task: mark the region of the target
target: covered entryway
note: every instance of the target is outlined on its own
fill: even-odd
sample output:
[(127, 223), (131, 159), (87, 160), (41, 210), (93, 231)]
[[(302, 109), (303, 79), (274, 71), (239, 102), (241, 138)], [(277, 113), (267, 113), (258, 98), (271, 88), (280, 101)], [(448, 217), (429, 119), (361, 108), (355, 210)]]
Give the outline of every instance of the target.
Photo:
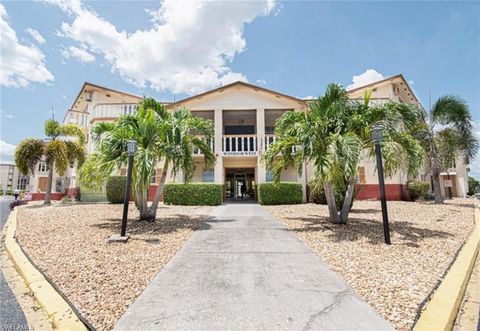
[(228, 201), (249, 201), (256, 200), (255, 168), (225, 168), (225, 199)]

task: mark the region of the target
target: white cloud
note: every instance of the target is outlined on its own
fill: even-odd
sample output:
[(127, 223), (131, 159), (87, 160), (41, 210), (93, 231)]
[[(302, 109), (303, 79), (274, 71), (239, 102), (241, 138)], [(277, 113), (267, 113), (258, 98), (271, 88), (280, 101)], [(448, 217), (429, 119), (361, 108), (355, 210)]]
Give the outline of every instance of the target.
[(46, 41), (42, 35), (36, 30), (30, 27), (25, 30), (36, 42), (40, 44), (44, 44)]
[(256, 82), (258, 85), (266, 85), (266, 83), (265, 79), (257, 79)]
[(5, 111), (0, 110), (0, 117), (4, 117), (8, 119), (12, 119), (14, 116), (12, 114), (4, 112)]
[(61, 50), (61, 54), (64, 58), (69, 59), (73, 58), (83, 63), (89, 63), (94, 61), (96, 57), (84, 49), (74, 46), (68, 46), (70, 47), (65, 47)]
[(317, 99), (317, 97), (310, 95), (308, 96), (307, 96), (300, 99), (307, 100), (313, 100)]
[(258, 1), (226, 2), (211, 1), (201, 2), (165, 1), (160, 3), (160, 8), (146, 11), (151, 15), (152, 27), (134, 32), (121, 31), (114, 25), (88, 7), (77, 1), (70, 2), (62, 0), (46, 0), (47, 2), (58, 6), (73, 17), (72, 22), (63, 22), (58, 34), (75, 41), (83, 48), (91, 53), (102, 56), (115, 72), (119, 73), (124, 80), (139, 87), (148, 86), (157, 90), (169, 90), (175, 93), (193, 93), (237, 80), (246, 80), (245, 76), (230, 69), (229, 64), (237, 54), (245, 50), (244, 26), (258, 17), (269, 15), (276, 6), (275, 0)]
[(12, 144), (10, 144), (2, 140), (0, 140), (0, 157), (3, 159), (10, 159), (13, 157), (15, 150), (16, 146)]
[(68, 97), (64, 94), (62, 94), (62, 98), (66, 100), (67, 98)]
[(4, 6), (0, 3), (0, 30), (1, 36), (0, 51), (2, 58), (0, 62), (0, 85), (12, 87), (27, 87), (31, 82), (40, 83), (49, 83), (54, 81), (54, 77), (51, 72), (47, 69), (44, 61), (45, 57), (43, 53), (34, 45), (29, 46), (20, 44), (15, 31), (10, 26), (7, 21), (8, 16)]
[(347, 86), (347, 90), (350, 90), (359, 87), (367, 85), (374, 82), (379, 81), (385, 78), (384, 76), (373, 69), (367, 69), (365, 72), (359, 75), (354, 75), (352, 78), (352, 84), (351, 84)]

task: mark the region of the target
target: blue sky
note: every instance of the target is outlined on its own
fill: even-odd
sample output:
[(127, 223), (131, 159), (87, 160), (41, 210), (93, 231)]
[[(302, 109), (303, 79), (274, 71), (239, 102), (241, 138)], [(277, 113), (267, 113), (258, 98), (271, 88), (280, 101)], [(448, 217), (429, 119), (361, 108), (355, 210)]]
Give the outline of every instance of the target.
[[(12, 147), (28, 136), (42, 137), (43, 121), (48, 118), (53, 106), (57, 118), (62, 119), (84, 81), (163, 100), (179, 98), (235, 80), (240, 79), (299, 97), (320, 95), (329, 82), (338, 82), (346, 86), (352, 83), (352, 77), (371, 69), (386, 77), (402, 73), (410, 82), (420, 100), (428, 108), (429, 92), (433, 99), (447, 93), (459, 95), (468, 102), (476, 121), (480, 124), (480, 2), (293, 2), (253, 2), (179, 3), (112, 1), (88, 2), (57, 0), (31, 2), (2, 1), (0, 9), (2, 29), (0, 126), (2, 147), (0, 156), (3, 160), (11, 158)], [(480, 176), (480, 162), (475, 162), (472, 170)], [(370, 75), (362, 75), (363, 80), (371, 79)]]

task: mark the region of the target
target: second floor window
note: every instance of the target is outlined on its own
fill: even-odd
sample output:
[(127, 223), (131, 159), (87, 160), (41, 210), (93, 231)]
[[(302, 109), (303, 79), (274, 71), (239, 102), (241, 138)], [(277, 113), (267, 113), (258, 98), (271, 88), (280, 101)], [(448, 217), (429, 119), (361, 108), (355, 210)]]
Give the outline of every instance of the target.
[(159, 184), (162, 174), (162, 169), (155, 169), (153, 172), (151, 179), (151, 184)]
[(39, 164), (38, 171), (41, 172), (46, 172), (47, 170), (47, 165), (45, 161), (41, 161)]
[(358, 168), (357, 183), (361, 184), (365, 184), (366, 183), (365, 168), (366, 167), (360, 167)]

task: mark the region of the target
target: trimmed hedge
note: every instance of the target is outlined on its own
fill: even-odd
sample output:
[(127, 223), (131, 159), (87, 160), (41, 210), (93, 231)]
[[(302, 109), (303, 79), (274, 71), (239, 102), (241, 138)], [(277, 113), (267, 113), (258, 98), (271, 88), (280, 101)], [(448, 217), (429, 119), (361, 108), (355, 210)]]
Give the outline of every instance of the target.
[(170, 183), (165, 185), (163, 194), (164, 202), (165, 204), (180, 205), (221, 205), (223, 201), (223, 185), (210, 183), (194, 183), (182, 184)]
[(262, 183), (258, 184), (258, 202), (263, 205), (295, 204), (299, 204), (302, 203), (303, 192), (302, 189), (302, 185), (299, 183), (282, 182), (277, 184), (271, 183)]
[(126, 176), (112, 176), (107, 180), (106, 185), (106, 195), (107, 199), (110, 203), (117, 204), (123, 203), (124, 201), (125, 194)]
[(416, 200), (420, 198), (423, 199), (426, 197), (429, 190), (430, 186), (429, 182), (422, 181), (418, 181), (414, 180), (415, 181), (411, 181), (407, 182), (407, 189), (410, 195), (410, 199)]

